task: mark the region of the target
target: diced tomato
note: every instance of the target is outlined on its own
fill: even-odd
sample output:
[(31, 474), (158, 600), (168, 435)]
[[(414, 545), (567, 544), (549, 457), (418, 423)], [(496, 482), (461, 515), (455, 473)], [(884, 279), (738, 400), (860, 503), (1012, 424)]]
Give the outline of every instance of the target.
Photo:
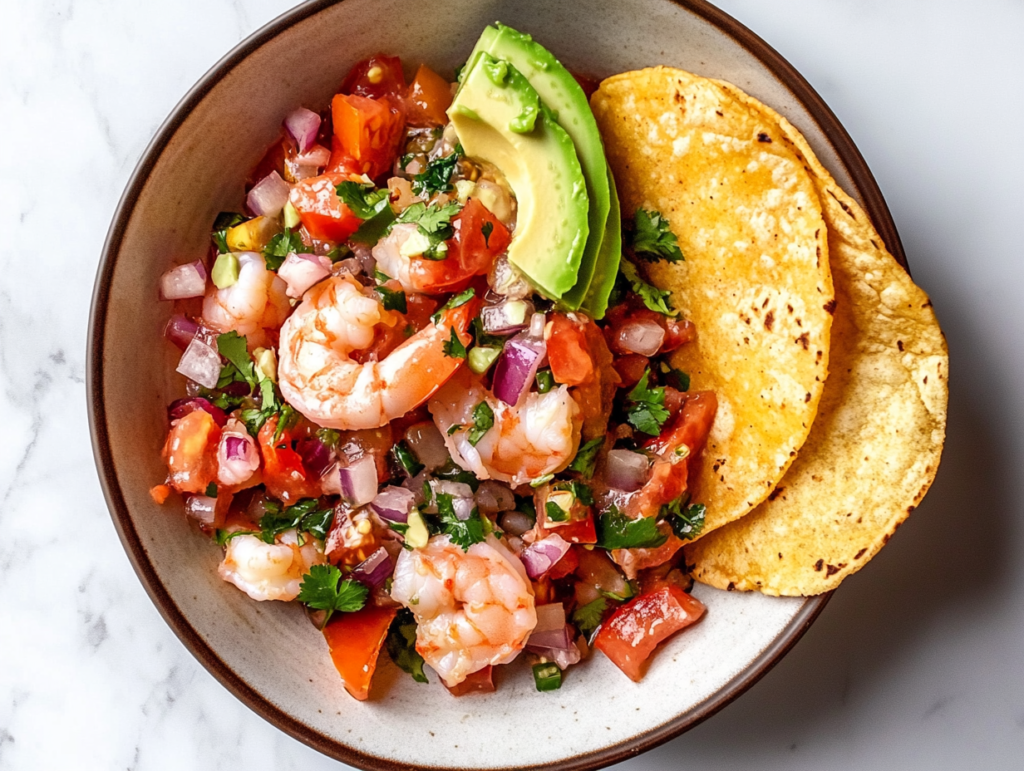
[(472, 673), (465, 678), (462, 682), (454, 686), (446, 686), (449, 692), (456, 697), (475, 692), (493, 692), (495, 688), (493, 681), (493, 667), (489, 665), (482, 669)]
[(332, 135), (330, 140), (331, 150), (331, 154), (324, 174), (344, 174), (346, 179), (359, 177), (362, 173), (360, 170), (360, 163), (349, 156), (337, 135)]
[(545, 335), (548, 356), (552, 374), (556, 382), (572, 386), (577, 386), (591, 381), (594, 376), (594, 363), (589, 353), (585, 331), (585, 322), (571, 319), (564, 313), (556, 313), (551, 315), (550, 326)]
[(585, 517), (571, 523), (555, 528), (549, 526), (546, 528), (549, 532), (556, 533), (566, 541), (570, 543), (581, 544), (593, 544), (597, 543), (597, 537), (592, 512), (588, 512)]
[(165, 503), (172, 489), (168, 485), (160, 484), (162, 485), (157, 485), (150, 488), (150, 495), (154, 502), (159, 505)]
[(361, 508), (354, 511), (340, 505), (335, 508), (335, 515), (325, 543), (325, 553), (331, 563), (352, 568), (369, 558), (381, 545), (381, 538), (375, 527), (375, 521), (369, 508)]
[(404, 107), (397, 97), (385, 95), (375, 99), (357, 95), (337, 94), (332, 101), (332, 115), (334, 132), (339, 141), (342, 152), (354, 161), (358, 172), (375, 179), (391, 169), (397, 156), (405, 122)]
[(698, 620), (705, 610), (701, 602), (675, 586), (667, 586), (652, 593), (639, 596), (619, 608), (603, 625), (594, 642), (594, 647), (600, 650), (633, 681), (638, 682), (642, 676), (642, 665), (662, 641)]
[(631, 595), (631, 590), (622, 574), (603, 550), (597, 549), (589, 550), (582, 548), (575, 549), (579, 564), (575, 572), (582, 582), (596, 590), (624, 597)]
[(278, 417), (274, 416), (265, 423), (258, 433), (258, 441), (263, 459), (263, 479), (268, 493), (285, 503), (290, 505), (305, 497), (317, 497), (321, 492), (319, 483), (304, 467), (301, 456), (291, 448), (291, 433), (288, 429), (282, 432), (275, 443), (273, 439), (278, 423)]
[(605, 436), (617, 388), (622, 380), (613, 365), (613, 356), (607, 345), (600, 328), (589, 317), (584, 324), (584, 334), (588, 354), (593, 364), (595, 377), (585, 383), (574, 388), (572, 392), (573, 397), (580, 407), (583, 420), (582, 435), (585, 440)]
[(553, 580), (558, 580), (575, 572), (579, 565), (579, 559), (576, 553), (576, 548), (571, 548), (548, 570), (547, 577)]
[(626, 354), (615, 359), (614, 364), (615, 369), (621, 379), (621, 387), (630, 387), (639, 382), (650, 363), (648, 358), (639, 354)]
[(663, 322), (666, 333), (665, 338), (658, 353), (665, 353), (670, 352), (696, 339), (696, 326), (689, 320), (666, 319), (665, 317), (660, 317), (665, 321)]
[(217, 449), (222, 431), (212, 416), (202, 409), (197, 409), (175, 421), (170, 430), (163, 449), (163, 456), (169, 471), (169, 480), (172, 487), (180, 492), (202, 493), (217, 477)]
[(717, 411), (717, 397), (713, 391), (705, 391), (685, 394), (685, 400), (675, 419), (663, 430), (662, 434), (647, 443), (646, 448), (661, 455), (687, 445), (691, 459), (699, 454), (705, 443)]
[(333, 662), (347, 691), (358, 700), (368, 699), (371, 681), (380, 651), (390, 626), (397, 612), (396, 608), (384, 608), (373, 605), (368, 605), (357, 612), (336, 614), (323, 630)]
[(425, 64), (421, 64), (408, 90), (406, 100), (409, 126), (424, 127), (442, 126), (448, 122), (446, 111), (451, 103), (453, 94), (449, 83)]
[(683, 547), (684, 542), (673, 533), (670, 525), (666, 522), (658, 523), (658, 530), (667, 538), (661, 546), (650, 548), (615, 549), (611, 553), (612, 560), (621, 567), (628, 578), (635, 579), (640, 571), (660, 566), (673, 558), (678, 551)]
[(400, 58), (378, 54), (356, 63), (349, 72), (340, 89), (341, 93), (377, 98), (386, 95), (398, 96), (406, 92), (405, 76)]
[(670, 386), (664, 386), (665, 400), (665, 409), (669, 412), (670, 418), (674, 418), (679, 412), (685, 403), (687, 397), (686, 393), (674, 388)]
[(350, 178), (344, 173), (327, 173), (301, 181), (293, 186), (290, 195), (290, 201), (298, 213), (302, 224), (313, 239), (338, 243), (345, 241), (358, 229), (362, 222), (337, 195), (336, 186)]
[(687, 490), (689, 463), (683, 459), (670, 458), (654, 461), (648, 481), (629, 501), (626, 505), (625, 513), (632, 518), (638, 518), (642, 516), (652, 517), (658, 515), (662, 506), (676, 499)]

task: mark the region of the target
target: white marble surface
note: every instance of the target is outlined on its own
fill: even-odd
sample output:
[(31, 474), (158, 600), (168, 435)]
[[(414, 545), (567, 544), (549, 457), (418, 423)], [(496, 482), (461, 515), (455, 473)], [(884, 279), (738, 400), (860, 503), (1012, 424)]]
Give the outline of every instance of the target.
[[(1021, 85), (1024, 81), (1024, 5), (1018, 0), (942, 1), (724, 0), (721, 5), (764, 37), (809, 78), (857, 140), (889, 201), (917, 280), (932, 294), (950, 343), (952, 360), (950, 433), (942, 469), (928, 500), (870, 567), (847, 582), (796, 649), (748, 694), (688, 734), (622, 766), (632, 769), (1001, 769), (1019, 766), (1024, 748), (1024, 421), (1023, 304), (1024, 268), (1018, 231), (1024, 217)], [(339, 765), (284, 735), (245, 708), (200, 667), (160, 619), (120, 548), (99, 489), (89, 443), (84, 394), (86, 326), (92, 282), (102, 242), (120, 192), (158, 124), (190, 86), (237, 41), (290, 6), (287, 0), (177, 0), (173, 2), (0, 0), (5, 36), (0, 52), (0, 414), (4, 415), (0, 473), (0, 769), (194, 769), (198, 771), (329, 769)]]

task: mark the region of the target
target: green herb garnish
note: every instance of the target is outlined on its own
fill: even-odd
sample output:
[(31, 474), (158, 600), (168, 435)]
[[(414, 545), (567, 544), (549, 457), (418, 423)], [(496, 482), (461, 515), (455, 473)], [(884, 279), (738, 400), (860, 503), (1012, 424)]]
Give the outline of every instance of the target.
[(678, 246), (677, 238), (671, 231), (668, 221), (658, 211), (649, 211), (639, 208), (636, 213), (635, 220), (635, 228), (632, 239), (632, 247), (634, 252), (643, 259), (652, 262), (664, 260), (671, 262), (683, 261), (684, 257)]
[(452, 543), (460, 547), (465, 551), (473, 544), (481, 542), (485, 539), (484, 526), (477, 508), (473, 508), (470, 517), (466, 520), (460, 520), (456, 515), (453, 503), (453, 495), (439, 492), (436, 496), (438, 511), (442, 526), (442, 532), (450, 536)]
[(568, 467), (568, 470), (575, 471), (579, 473), (588, 479), (592, 478), (595, 473), (597, 458), (599, 452), (604, 443), (604, 437), (598, 437), (587, 442), (580, 447), (575, 457)]
[(342, 579), (342, 573), (337, 567), (325, 565), (313, 565), (303, 579), (298, 596), (298, 600), (313, 609), (327, 612), (324, 621), (324, 627), (334, 612), (356, 612), (364, 607), (368, 594), (368, 588), (363, 584), (350, 579)]
[(632, 289), (642, 300), (648, 309), (669, 317), (675, 317), (678, 313), (669, 305), (670, 292), (660, 289), (644, 281), (635, 265), (623, 258), (620, 263), (620, 270)]
[(450, 192), (453, 188), (451, 178), (463, 154), (462, 145), (457, 145), (452, 153), (447, 156), (429, 161), (424, 171), (413, 177), (412, 186), (413, 193), (418, 196), (429, 197), (437, 193)]
[(658, 387), (648, 388), (650, 369), (646, 369), (640, 380), (626, 396), (626, 410), (628, 422), (637, 430), (656, 437), (670, 414), (664, 406), (665, 398), (665, 387)]
[(630, 548), (655, 548), (662, 545), (667, 539), (666, 535), (658, 530), (658, 521), (652, 517), (641, 517), (633, 520), (622, 513), (613, 505), (609, 510), (601, 514), (596, 520), (598, 540), (597, 545), (608, 550)]
[(391, 659), (398, 667), (412, 676), (415, 681), (423, 683), (429, 682), (423, 668), (425, 661), (415, 649), (417, 624), (411, 610), (402, 607), (398, 612), (388, 631), (385, 643), (386, 649)]
[(494, 414), (492, 408), (488, 405), (486, 401), (481, 401), (474, 409), (473, 416), (474, 423), (468, 434), (468, 441), (475, 447), (483, 437), (494, 425)]

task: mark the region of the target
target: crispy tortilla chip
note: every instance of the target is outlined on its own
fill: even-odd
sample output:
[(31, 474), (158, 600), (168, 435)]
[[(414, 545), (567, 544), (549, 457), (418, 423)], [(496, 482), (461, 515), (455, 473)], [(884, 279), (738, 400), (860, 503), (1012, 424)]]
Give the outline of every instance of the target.
[(771, 118), (809, 161), (824, 205), (837, 306), (832, 331), (831, 370), (812, 431), (797, 459), (768, 500), (748, 516), (687, 547), (686, 556), (696, 580), (724, 589), (757, 590), (774, 595), (815, 595), (835, 588), (844, 578), (862, 567), (884, 544), (925, 495), (938, 468), (945, 433), (948, 360), (946, 344), (928, 298), (887, 251), (863, 210), (841, 189), (814, 156), (803, 137), (787, 121), (731, 86), (722, 86)]
[(707, 505), (705, 534), (744, 515), (773, 491), (807, 437), (817, 410), (828, 365), (833, 292), (820, 199), (803, 159), (774, 122), (717, 84), (682, 71), (661, 67), (614, 76), (603, 82), (591, 101), (627, 217), (641, 207), (667, 216), (686, 261), (643, 266), (654, 283), (671, 291), (674, 307), (697, 325), (698, 341), (678, 351), (672, 363), (691, 375), (691, 390), (715, 390), (719, 405), (699, 476), (692, 486), (693, 498)]

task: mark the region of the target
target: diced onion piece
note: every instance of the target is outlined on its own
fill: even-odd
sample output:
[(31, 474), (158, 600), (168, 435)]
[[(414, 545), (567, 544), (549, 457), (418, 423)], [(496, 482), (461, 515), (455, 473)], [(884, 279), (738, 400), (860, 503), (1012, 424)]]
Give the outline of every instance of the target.
[(384, 547), (380, 547), (353, 570), (349, 577), (362, 583), (372, 589), (381, 586), (392, 573), (394, 567), (391, 557)]
[(530, 337), (537, 339), (543, 339), (546, 322), (546, 315), (542, 313), (535, 313), (531, 316), (529, 332)]
[(218, 465), (217, 482), (229, 486), (238, 486), (248, 481), (260, 466), (260, 456), (253, 438), (249, 436), (241, 422), (234, 420), (222, 436), (218, 448)]
[(331, 451), (316, 435), (300, 440), (296, 445), (296, 450), (302, 458), (303, 466), (318, 477), (324, 475), (331, 466), (334, 459)]
[(277, 217), (283, 209), (289, 198), (290, 186), (276, 171), (273, 171), (255, 185), (249, 192), (246, 199), (247, 208), (257, 216)]
[(493, 392), (495, 396), (511, 406), (517, 406), (525, 396), (533, 383), (541, 362), (546, 354), (546, 347), (544, 341), (520, 335), (507, 342), (495, 366), (493, 377)]
[(405, 440), (420, 462), (421, 462), (429, 472), (443, 465), (450, 459), (443, 437), (433, 422), (422, 422), (413, 425), (406, 431)]
[(179, 419), (198, 409), (206, 412), (211, 415), (218, 426), (223, 427), (227, 422), (227, 416), (224, 411), (203, 397), (189, 397), (173, 401), (168, 409), (168, 416), (171, 421)]
[(189, 344), (180, 360), (176, 371), (193, 381), (206, 388), (212, 389), (216, 387), (219, 380), (221, 368), (221, 359), (219, 353), (196, 336)]
[(531, 293), (531, 287), (511, 264), (505, 256), (500, 256), (494, 263), (488, 275), (488, 284), (494, 292), (510, 299), (522, 299), (528, 297)]
[(618, 341), (623, 348), (630, 352), (648, 356), (654, 356), (660, 349), (665, 337), (665, 330), (657, 323), (648, 319), (638, 319), (629, 322), (623, 326), (619, 332)]
[(298, 299), (311, 287), (331, 274), (331, 262), (326, 256), (303, 253), (289, 253), (278, 271), (278, 275), (287, 285), (286, 293), (290, 297)]
[(570, 666), (576, 664), (581, 660), (582, 656), (580, 649), (573, 643), (564, 648), (554, 648), (538, 646), (530, 644), (527, 647), (531, 652), (543, 657), (556, 664), (560, 669), (565, 670)]
[(409, 514), (415, 502), (415, 496), (413, 492), (403, 487), (388, 486), (384, 488), (374, 499), (371, 504), (371, 508), (375, 511), (380, 518), (387, 521), (404, 523), (408, 521)]
[(571, 545), (555, 533), (545, 538), (532, 544), (524, 550), (521, 556), (522, 561), (530, 578), (535, 579), (539, 578), (548, 572), (568, 551)]
[(632, 492), (641, 488), (647, 482), (649, 467), (649, 461), (647, 457), (639, 453), (624, 449), (615, 449), (608, 452), (605, 468), (605, 480), (609, 487), (627, 492)]
[(354, 506), (361, 506), (371, 503), (377, 495), (378, 480), (375, 460), (371, 457), (365, 456), (350, 465), (339, 469), (341, 496), (348, 503)]
[(314, 143), (317, 137), (321, 122), (320, 115), (304, 107), (300, 107), (286, 117), (284, 123), (286, 129), (295, 141), (300, 153), (305, 153)]
[(184, 351), (195, 336), (199, 330), (199, 325), (194, 321), (181, 314), (174, 314), (168, 321), (164, 329), (164, 337)]
[(322, 167), (328, 164), (330, 156), (330, 151), (321, 145), (316, 144), (307, 151), (295, 157), (294, 162), (297, 166), (304, 167)]
[(496, 335), (512, 334), (525, 328), (534, 311), (534, 307), (531, 302), (524, 300), (506, 300), (496, 305), (484, 307), (481, 312), (482, 324), (485, 332)]
[[(531, 636), (531, 642), (533, 642), (536, 635), (552, 631), (562, 632), (566, 624), (566, 618), (563, 603), (559, 602), (557, 603), (550, 603), (536, 606), (537, 623)], [(545, 643), (537, 643), (542, 645)]]
[(203, 296), (206, 286), (207, 272), (205, 267), (201, 261), (195, 261), (184, 265), (180, 265), (170, 269), (161, 276), (159, 288), (161, 300), (175, 300)]
[(185, 504), (185, 511), (187, 516), (195, 520), (200, 524), (209, 526), (213, 524), (215, 520), (216, 499), (202, 495), (191, 495), (186, 497)]
[(534, 524), (530, 517), (523, 513), (518, 511), (510, 511), (503, 514), (499, 522), (501, 529), (508, 534), (515, 536), (520, 536), (532, 529)]
[(507, 485), (491, 480), (482, 481), (476, 493), (476, 502), (481, 511), (491, 514), (515, 510), (516, 504), (514, 495)]

